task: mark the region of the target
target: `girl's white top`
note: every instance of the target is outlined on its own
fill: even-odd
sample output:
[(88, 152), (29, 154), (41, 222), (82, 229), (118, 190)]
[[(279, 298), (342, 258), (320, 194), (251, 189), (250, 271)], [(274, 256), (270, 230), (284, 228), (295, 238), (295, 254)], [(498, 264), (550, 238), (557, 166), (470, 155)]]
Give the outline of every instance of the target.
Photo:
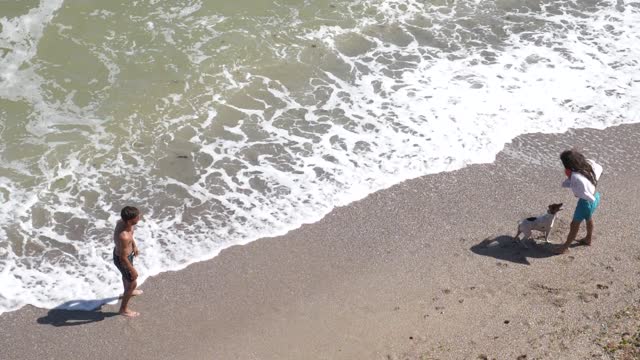
[[(586, 177), (581, 174), (577, 172), (572, 172), (571, 177), (566, 179), (562, 184), (563, 187), (571, 188), (575, 196), (590, 202), (596, 201), (594, 196), (596, 188)], [(596, 163), (592, 159), (587, 159), (593, 170), (595, 174), (596, 180), (598, 180), (603, 171), (602, 166)]]

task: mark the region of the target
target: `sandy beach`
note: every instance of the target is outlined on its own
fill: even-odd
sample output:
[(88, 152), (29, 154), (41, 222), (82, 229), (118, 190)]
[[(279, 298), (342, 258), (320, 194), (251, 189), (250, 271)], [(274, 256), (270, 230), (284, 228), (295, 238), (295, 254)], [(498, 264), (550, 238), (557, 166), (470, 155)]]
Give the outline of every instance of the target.
[[(503, 150), (492, 164), (473, 165), (453, 172), (430, 175), (405, 182), (333, 211), (318, 223), (305, 225), (281, 237), (265, 239), (227, 249), (214, 259), (149, 279), (142, 287), (144, 294), (132, 300), (131, 307), (142, 315), (134, 320), (116, 316), (117, 306), (108, 304), (94, 313), (39, 309), (30, 306), (0, 316), (0, 359), (16, 359), (452, 359), (606, 359), (623, 354), (614, 347), (626, 331), (633, 337), (640, 322), (632, 312), (640, 299), (638, 229), (640, 189), (636, 184), (640, 176), (640, 124), (601, 129), (572, 130), (563, 134), (533, 134), (518, 137)], [(605, 168), (599, 187), (603, 199), (596, 216), (596, 230), (592, 247), (574, 246), (566, 255), (556, 256), (543, 244), (526, 249), (512, 241), (519, 219), (543, 213), (550, 202), (566, 203), (550, 238), (555, 245), (564, 241), (576, 201), (570, 191), (559, 187), (564, 174), (557, 154), (576, 145)]]

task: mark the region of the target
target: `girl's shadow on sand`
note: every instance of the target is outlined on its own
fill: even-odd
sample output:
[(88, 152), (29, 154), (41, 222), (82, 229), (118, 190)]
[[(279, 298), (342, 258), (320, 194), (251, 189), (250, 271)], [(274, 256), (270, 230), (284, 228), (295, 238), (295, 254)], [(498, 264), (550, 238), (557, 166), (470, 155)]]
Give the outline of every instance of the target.
[(526, 241), (527, 248), (521, 242), (514, 240), (513, 236), (507, 235), (502, 235), (494, 238), (488, 238), (470, 248), (472, 252), (480, 255), (493, 257), (497, 259), (526, 265), (530, 265), (528, 258), (545, 258), (554, 256), (553, 250), (556, 245), (550, 244), (537, 244), (533, 241)]
[(106, 318), (118, 315), (118, 312), (102, 312), (101, 309), (104, 304), (118, 300), (118, 297), (93, 300), (77, 300), (64, 303), (53, 309), (49, 310), (47, 315), (37, 319), (38, 324), (49, 324), (57, 327), (64, 326), (71, 326), (82, 325), (103, 320)]

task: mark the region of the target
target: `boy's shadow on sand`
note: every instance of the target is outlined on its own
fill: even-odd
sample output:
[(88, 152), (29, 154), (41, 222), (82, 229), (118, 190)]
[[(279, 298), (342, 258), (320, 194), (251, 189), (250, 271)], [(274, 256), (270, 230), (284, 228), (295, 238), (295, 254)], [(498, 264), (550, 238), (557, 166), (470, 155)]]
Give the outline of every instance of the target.
[(528, 247), (526, 247), (520, 242), (515, 240), (513, 236), (507, 235), (503, 235), (493, 238), (488, 238), (470, 248), (472, 252), (480, 255), (493, 257), (497, 259), (526, 265), (530, 265), (528, 258), (545, 258), (555, 256), (553, 250), (556, 245), (550, 244), (537, 244), (532, 241), (525, 242)]
[(118, 312), (102, 312), (101, 309), (104, 304), (118, 300), (118, 297), (113, 297), (97, 300), (77, 300), (64, 303), (53, 309), (49, 310), (47, 315), (37, 319), (37, 322), (44, 325), (49, 324), (57, 327), (64, 326), (71, 326), (82, 325), (103, 320), (106, 318), (118, 315)]

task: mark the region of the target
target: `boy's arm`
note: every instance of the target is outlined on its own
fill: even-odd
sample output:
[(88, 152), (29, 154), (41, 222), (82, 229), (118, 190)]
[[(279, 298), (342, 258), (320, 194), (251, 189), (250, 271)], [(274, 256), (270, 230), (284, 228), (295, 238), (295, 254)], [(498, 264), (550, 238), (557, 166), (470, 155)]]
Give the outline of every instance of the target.
[(132, 237), (132, 248), (134, 253), (134, 257), (135, 256), (137, 257), (139, 254), (139, 250), (136, 243), (134, 239)]

